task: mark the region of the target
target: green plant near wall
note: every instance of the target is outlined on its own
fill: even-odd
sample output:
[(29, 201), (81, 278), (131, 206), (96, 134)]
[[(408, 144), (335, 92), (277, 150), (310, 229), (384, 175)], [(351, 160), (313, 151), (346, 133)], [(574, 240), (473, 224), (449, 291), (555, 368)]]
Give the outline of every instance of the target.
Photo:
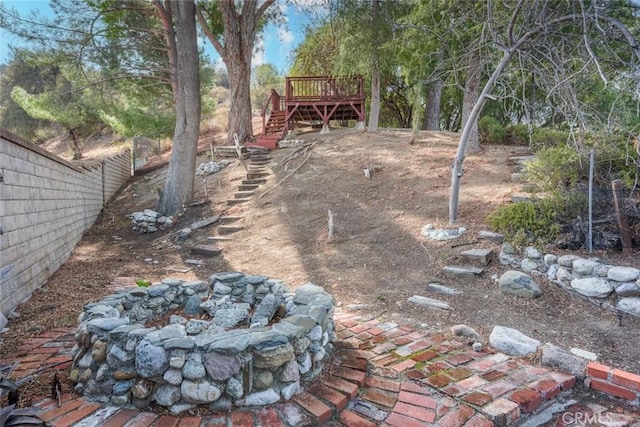
[(139, 278), (136, 278), (135, 281), (138, 287), (149, 287), (151, 284), (152, 283), (147, 280)]

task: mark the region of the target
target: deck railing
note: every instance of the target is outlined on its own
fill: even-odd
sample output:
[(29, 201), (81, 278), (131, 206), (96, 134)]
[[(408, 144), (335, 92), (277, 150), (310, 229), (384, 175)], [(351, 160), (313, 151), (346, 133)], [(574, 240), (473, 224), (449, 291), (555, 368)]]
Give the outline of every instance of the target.
[(304, 77), (287, 77), (285, 82), (286, 88), (285, 102), (290, 102), (319, 101), (323, 100), (330, 101), (335, 101), (364, 98), (363, 81), (361, 76), (353, 77), (306, 76)]

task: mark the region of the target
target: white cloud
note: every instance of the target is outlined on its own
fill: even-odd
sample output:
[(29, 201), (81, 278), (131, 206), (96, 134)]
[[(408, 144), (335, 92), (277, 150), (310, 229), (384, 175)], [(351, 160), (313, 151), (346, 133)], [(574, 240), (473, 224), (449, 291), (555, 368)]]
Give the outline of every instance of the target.
[(254, 49), (252, 60), (252, 66), (256, 66), (264, 64), (266, 62), (265, 57), (265, 45), (264, 40), (261, 39), (257, 40), (255, 44)]
[(293, 42), (295, 38), (294, 34), (290, 31), (279, 27), (278, 32), (278, 37), (281, 43), (288, 45), (293, 43)]

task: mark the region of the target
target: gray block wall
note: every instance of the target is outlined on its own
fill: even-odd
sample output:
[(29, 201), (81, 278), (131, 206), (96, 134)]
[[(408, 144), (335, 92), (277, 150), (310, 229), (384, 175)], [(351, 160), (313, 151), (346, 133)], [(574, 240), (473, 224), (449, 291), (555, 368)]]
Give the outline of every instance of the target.
[(7, 313), (23, 302), (53, 274), (69, 256), (84, 232), (92, 226), (104, 205), (131, 176), (131, 160), (129, 151), (102, 161), (70, 163), (4, 130), (0, 131), (0, 312)]

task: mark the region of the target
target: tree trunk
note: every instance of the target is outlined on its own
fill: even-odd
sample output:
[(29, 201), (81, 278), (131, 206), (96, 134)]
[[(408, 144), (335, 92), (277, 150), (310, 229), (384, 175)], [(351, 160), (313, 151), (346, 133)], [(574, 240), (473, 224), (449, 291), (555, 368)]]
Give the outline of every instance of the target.
[(82, 159), (82, 144), (80, 138), (76, 129), (68, 129), (69, 139), (69, 147), (73, 154), (72, 160), (78, 160)]
[[(377, 132), (378, 128), (380, 109), (380, 79), (379, 60), (377, 50), (377, 44), (376, 44), (373, 51), (372, 66), (372, 75), (371, 98), (370, 111), (368, 125), (368, 132)], [(377, 23), (380, 5), (380, 0), (372, 0), (372, 18), (374, 35), (373, 39), (377, 40)]]
[(194, 187), (196, 159), (201, 110), (199, 79), (199, 60), (195, 19), (195, 5), (193, 0), (179, 0), (172, 2), (172, 8), (175, 15), (175, 28), (177, 53), (176, 57), (177, 73), (174, 77), (176, 90), (174, 94), (176, 109), (176, 124), (174, 133), (173, 144), (167, 177), (156, 210), (164, 215), (172, 215), (180, 212), (185, 204), (191, 201)]
[(452, 169), (452, 177), (450, 190), (449, 209), (449, 220), (450, 224), (456, 224), (458, 211), (460, 182), (463, 171), (462, 167), (467, 146), (473, 125), (475, 124), (487, 98), (493, 89), (498, 79), (511, 59), (518, 45), (512, 49), (505, 51), (504, 55), (485, 85), (481, 94), (470, 112), (468, 119), (465, 123), (460, 139)]
[(226, 61), (230, 85), (230, 110), (229, 115), (227, 144), (233, 144), (233, 134), (237, 134), (239, 141), (244, 144), (252, 135), (252, 118), (250, 92), (250, 64), (248, 67), (244, 66), (244, 61), (240, 60), (231, 60)]
[[(469, 65), (466, 78), (463, 100), (462, 113), (462, 124), (466, 129), (467, 123), (471, 116), (471, 112), (478, 100), (480, 79), (481, 75), (481, 60), (479, 51), (474, 50), (469, 59)], [(477, 116), (471, 123), (465, 154), (470, 154), (477, 153), (480, 149), (479, 134), (477, 124)]]
[(197, 13), (197, 18), (205, 34), (221, 57), (227, 69), (231, 93), (227, 144), (233, 144), (233, 135), (237, 134), (239, 141), (244, 144), (252, 135), (252, 120), (250, 90), (251, 65), (256, 33), (265, 12), (276, 0), (265, 0), (259, 7), (257, 1), (246, 1), (242, 3), (242, 9), (239, 14), (234, 0), (218, 0), (216, 4), (223, 26), (222, 34), (217, 34), (213, 32), (200, 9)]
[(426, 93), (427, 100), (423, 125), (423, 130), (440, 131), (440, 110), (442, 90), (442, 82), (439, 78), (427, 88), (427, 95)]

